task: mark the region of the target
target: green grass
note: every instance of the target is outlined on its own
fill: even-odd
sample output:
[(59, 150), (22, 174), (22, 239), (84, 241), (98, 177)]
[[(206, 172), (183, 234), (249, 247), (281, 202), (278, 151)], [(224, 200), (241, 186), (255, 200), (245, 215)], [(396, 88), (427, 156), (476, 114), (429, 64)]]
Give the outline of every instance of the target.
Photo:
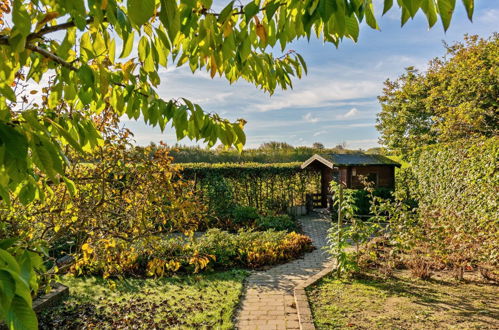
[(477, 329), (499, 329), (499, 286), (481, 282), (460, 283), (445, 279), (427, 281), (415, 280), (404, 273), (398, 273), (396, 278), (385, 280), (374, 278), (354, 279), (347, 281), (341, 281), (331, 277), (327, 277), (308, 290), (308, 294), (316, 327), (320, 329)]
[(226, 272), (155, 279), (127, 279), (111, 281), (96, 277), (86, 277), (82, 278), (64, 277), (61, 281), (70, 287), (70, 297), (61, 305), (46, 311), (40, 316), (40, 329), (76, 329), (80, 328), (113, 329), (131, 328), (136, 329), (172, 328), (193, 329), (205, 328), (228, 329), (234, 328), (233, 319), (233, 313), (238, 304), (243, 286), (242, 282), (247, 275), (246, 271), (235, 270)]

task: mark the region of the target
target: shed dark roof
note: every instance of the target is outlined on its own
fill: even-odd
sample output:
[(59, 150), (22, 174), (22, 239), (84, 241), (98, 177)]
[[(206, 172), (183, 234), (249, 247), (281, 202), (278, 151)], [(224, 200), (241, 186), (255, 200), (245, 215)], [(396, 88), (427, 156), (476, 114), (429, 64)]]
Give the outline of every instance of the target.
[(331, 154), (315, 155), (303, 163), (301, 167), (304, 168), (311, 164), (314, 161), (318, 161), (329, 167), (338, 166), (352, 166), (375, 165), (379, 165), (400, 166), (400, 164), (392, 160), (387, 157), (380, 155), (367, 154), (359, 153), (353, 154)]

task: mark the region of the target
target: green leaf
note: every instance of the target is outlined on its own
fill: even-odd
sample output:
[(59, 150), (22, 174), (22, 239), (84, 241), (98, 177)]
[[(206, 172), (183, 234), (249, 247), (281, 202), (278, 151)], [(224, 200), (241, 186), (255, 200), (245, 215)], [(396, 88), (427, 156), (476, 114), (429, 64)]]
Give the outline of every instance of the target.
[(154, 15), (155, 7), (155, 0), (127, 0), (127, 13), (132, 23), (140, 27), (150, 19)]
[(351, 15), (346, 17), (345, 26), (346, 24), (346, 31), (349, 37), (356, 42), (358, 41), (359, 31), (359, 24), (354, 14)]
[(437, 11), (435, 5), (434, 0), (424, 0), (421, 7), (427, 18), (428, 23), (430, 28), (434, 26), (434, 25), (437, 21)]
[(324, 22), (327, 22), (331, 16), (334, 10), (333, 1), (329, 0), (320, 0), (318, 4), (318, 5), (317, 9), (321, 17)]
[(406, 9), (408, 10), (411, 17), (414, 18), (421, 5), (421, 0), (403, 0), (403, 3)]
[(77, 191), (77, 189), (75, 183), (71, 180), (65, 177), (63, 177), (63, 179), (69, 192), (72, 197), (74, 197)]
[(144, 35), (140, 40), (138, 46), (138, 51), (139, 59), (142, 63), (143, 62), (145, 61), (147, 56), (148, 56), (149, 50), (149, 44), (148, 40)]
[(235, 134), (236, 134), (238, 140), (243, 146), (246, 142), (246, 136), (242, 128), (239, 124), (235, 124), (234, 126), (233, 124), (233, 129)]
[(297, 53), (296, 55), (300, 62), (306, 74), (308, 73), (308, 71), (307, 66), (305, 61), (301, 55)]
[(365, 12), (366, 22), (370, 27), (374, 29), (379, 30), (379, 28), (378, 24), (374, 15), (374, 10), (373, 5), (374, 4), (370, 3), (365, 7)]
[(22, 298), (18, 296), (14, 296), (12, 300), (11, 306), (7, 313), (6, 322), (8, 326), (12, 329), (34, 330), (38, 329), (38, 325), (37, 318), (35, 313), (28, 303)]
[(22, 1), (13, 1), (12, 16), (12, 21), (14, 24), (14, 31), (19, 32), (24, 36), (28, 35), (31, 30), (31, 19), (29, 14), (25, 6)]
[(239, 50), (239, 55), (242, 61), (244, 62), (248, 57), (251, 51), (251, 43), (250, 38), (245, 38)]
[(176, 108), (175, 113), (174, 111), (173, 121), (176, 132), (177, 139), (180, 140), (185, 137), (188, 123), (187, 118), (187, 113), (185, 105), (180, 107)]
[(92, 70), (88, 65), (84, 64), (79, 68), (79, 69), (77, 73), (80, 79), (86, 88), (87, 87), (93, 87), (94, 83), (94, 75)]
[(391, 9), (393, 5), (393, 0), (384, 0), (383, 15)]
[(234, 1), (231, 1), (220, 13), (219, 17), (218, 18), (218, 22), (222, 23), (223, 24), (230, 16), (233, 10), (233, 7)]
[(193, 103), (189, 100), (185, 98), (182, 98), (182, 99), (185, 103), (189, 109), (190, 110), (194, 112), (194, 107)]
[(12, 205), (11, 204), (10, 195), (8, 191), (1, 185), (0, 186), (0, 196), (2, 199), (2, 203), (6, 204), (8, 206)]
[(337, 6), (335, 14), (335, 26), (339, 35), (342, 36), (344, 35), (346, 26), (345, 18), (346, 10), (345, 5), (343, 0), (337, 0), (336, 5), (337, 3)]
[(277, 10), (281, 5), (280, 1), (274, 1), (267, 3), (265, 7), (266, 17), (267, 15), (267, 20), (270, 21)]
[(33, 201), (36, 195), (36, 188), (32, 183), (28, 183), (23, 186), (19, 193), (19, 199), (22, 204), (25, 205)]
[(16, 102), (16, 96), (12, 88), (9, 86), (5, 84), (1, 84), (3, 85), (0, 85), (0, 95), (2, 95), (6, 97), (9, 100), (13, 102)]
[(15, 243), (19, 240), (19, 238), (13, 237), (12, 238), (8, 238), (0, 240), (0, 249), (1, 249), (5, 250), (9, 248)]
[(467, 12), (467, 15), (470, 21), (472, 21), (472, 19), (474, 11), (474, 0), (462, 0), (464, 5)]
[(402, 7), (401, 12), (401, 26), (404, 26), (406, 22), (407, 22), (410, 17), (410, 12), (404, 7)]
[(28, 150), (27, 141), (26, 137), (14, 128), (10, 126), (0, 122), (0, 140), (6, 147), (6, 154), (13, 159), (17, 159), (22, 160), (27, 157)]
[(8, 271), (0, 270), (0, 293), (1, 291), (0, 298), (0, 317), (6, 317), (6, 313), (10, 308), (13, 299), (15, 294), (15, 281), (11, 275)]
[(6, 270), (10, 272), (15, 272), (13, 273), (19, 274), (20, 273), (20, 269), (19, 265), (16, 260), (8, 251), (1, 249), (0, 250), (0, 260), (4, 262), (4, 264), (0, 264)]
[(455, 7), (456, 0), (438, 0), (438, 7), (443, 26), (446, 32), (450, 24)]
[(245, 16), (246, 22), (250, 22), (248, 21), (255, 16), (259, 11), (259, 7), (256, 3), (252, 1), (244, 7), (243, 11)]
[(123, 44), (123, 48), (121, 54), (120, 53), (120, 58), (124, 58), (129, 56), (132, 50), (134, 41), (134, 31), (130, 32), (132, 33), (127, 34), (126, 40), (124, 40)]
[(69, 132), (60, 125), (57, 123), (48, 118), (46, 118), (46, 120), (51, 123), (50, 124), (56, 128), (58, 133), (64, 138), (69, 145), (82, 154), (85, 154), (84, 150), (83, 150), (81, 145), (73, 138)]
[(24, 251), (22, 255), (17, 257), (18, 263), (20, 266), (20, 270), (19, 275), (26, 283), (30, 283), (30, 282), (32, 275), (32, 268), (31, 259), (27, 251)]
[(175, 0), (161, 0), (161, 10), (159, 16), (160, 20), (163, 24), (171, 41), (174, 41), (180, 29), (180, 15), (178, 11), (178, 7)]
[(54, 170), (53, 158), (49, 151), (40, 143), (35, 142), (32, 146), (31, 151), (32, 149), (32, 157), (36, 164), (44, 173), (48, 175), (51, 180), (56, 181), (56, 177), (57, 173), (55, 169)]
[(107, 48), (104, 39), (100, 33), (96, 33), (94, 39), (94, 41), (92, 45), (93, 48), (95, 53), (98, 55), (96, 56), (103, 56), (107, 52)]

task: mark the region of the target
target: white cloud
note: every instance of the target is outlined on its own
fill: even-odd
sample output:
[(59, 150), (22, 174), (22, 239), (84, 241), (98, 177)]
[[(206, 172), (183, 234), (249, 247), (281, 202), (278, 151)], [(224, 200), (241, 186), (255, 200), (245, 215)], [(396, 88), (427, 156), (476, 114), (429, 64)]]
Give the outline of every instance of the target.
[(313, 134), (314, 137), (327, 133), (327, 131), (323, 130), (319, 131), (318, 131)]
[(496, 24), (499, 20), (499, 9), (488, 9), (490, 10), (486, 10), (485, 13), (476, 19), (474, 20), (477, 21), (481, 21), (487, 23), (492, 23)]
[(332, 106), (338, 101), (343, 101), (363, 98), (374, 97), (378, 94), (381, 89), (382, 85), (379, 80), (375, 81), (357, 81), (353, 80), (349, 81), (328, 81), (323, 77), (318, 77), (317, 81), (313, 84), (309, 84), (296, 89), (290, 93), (282, 93), (271, 98), (269, 102), (255, 105), (254, 108), (259, 111), (263, 112), (288, 108), (296, 108), (303, 107), (312, 108)]
[(224, 102), (231, 96), (235, 93), (232, 92), (222, 92), (224, 93), (219, 93), (201, 98), (194, 98), (190, 100), (192, 101), (201, 104), (206, 104)]
[(337, 116), (338, 119), (346, 119), (354, 117), (359, 113), (358, 109), (354, 107), (344, 114), (340, 115)]
[(378, 139), (359, 139), (357, 140), (347, 140), (345, 141), (348, 149), (349, 148), (353, 149), (360, 148), (366, 149), (370, 148), (377, 147), (381, 146), (378, 143)]
[(312, 113), (308, 112), (310, 113), (307, 113), (307, 114), (303, 116), (303, 119), (307, 122), (311, 123), (315, 123), (319, 121), (319, 118), (315, 117), (312, 116)]
[(371, 122), (366, 122), (368, 123), (360, 123), (342, 124), (337, 124), (325, 126), (324, 128), (349, 128), (368, 127), (374, 127), (375, 124)]

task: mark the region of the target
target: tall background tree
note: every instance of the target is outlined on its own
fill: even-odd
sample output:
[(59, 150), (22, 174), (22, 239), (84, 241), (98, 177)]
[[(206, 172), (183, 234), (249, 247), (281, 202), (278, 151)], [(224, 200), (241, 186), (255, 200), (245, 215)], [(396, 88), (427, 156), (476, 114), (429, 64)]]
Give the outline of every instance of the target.
[(422, 73), (412, 67), (407, 68), (405, 73), (394, 81), (386, 80), (383, 92), (379, 99), (383, 109), (378, 116), (377, 127), (381, 134), (381, 143), (404, 156), (419, 147), (440, 142), (449, 142), (457, 139), (483, 136), (490, 137), (499, 134), (499, 34), (495, 33), (486, 40), (475, 36), (465, 36), (464, 41), (449, 45), (445, 45), (446, 53), (443, 57), (430, 61), (427, 71)]

